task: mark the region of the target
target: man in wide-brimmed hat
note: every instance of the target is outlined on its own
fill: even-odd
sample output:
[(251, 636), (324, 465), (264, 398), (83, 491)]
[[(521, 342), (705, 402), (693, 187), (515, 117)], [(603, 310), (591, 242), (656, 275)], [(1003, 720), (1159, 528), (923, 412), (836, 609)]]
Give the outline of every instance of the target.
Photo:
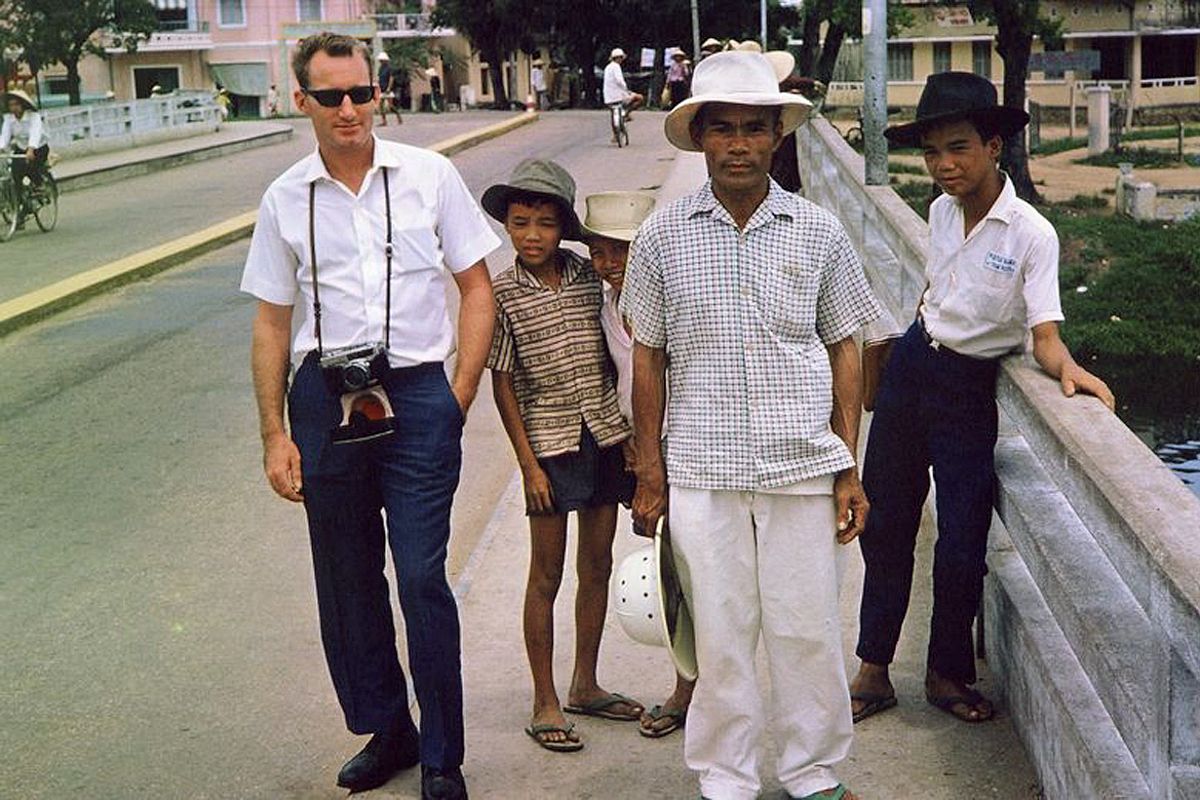
[(671, 55), (671, 63), (668, 67), (666, 77), (670, 107), (675, 107), (685, 99), (688, 94), (691, 71), (686, 52), (681, 49), (675, 49)]
[(994, 704), (970, 686), (976, 680), (972, 628), (981, 597), (995, 481), (993, 453), (997, 439), (995, 388), (1000, 357), (1023, 348), (1031, 336), (1035, 360), (1071, 395), (1078, 391), (1096, 395), (1111, 409), (1115, 402), (1105, 383), (1075, 363), (1059, 337), (1058, 324), (1063, 318), (1058, 290), (1058, 238), (1052, 226), (1037, 210), (1016, 196), (1011, 180), (997, 168), (1004, 139), (1022, 130), (1029, 118), (1024, 111), (999, 105), (992, 82), (971, 73), (949, 72), (930, 76), (920, 98), (915, 120), (884, 132), (891, 145), (922, 148), (929, 173), (945, 193), (930, 204), (927, 282), (914, 321), (885, 358), (867, 360), (886, 365), (880, 382), (864, 462), (864, 482), (873, 509), (860, 543), (866, 565), (857, 651), (863, 662), (850, 687), (856, 722), (897, 705), (888, 671), (907, 609), (914, 564), (914, 546), (931, 470), (937, 483), (938, 535), (933, 567), (933, 606), (924, 690), (928, 702), (967, 723), (992, 719)]
[(605, 105), (610, 106), (620, 103), (624, 104), (629, 112), (625, 118), (632, 121), (633, 116), (632, 111), (640, 107), (644, 101), (644, 95), (628, 90), (622, 69), (626, 54), (620, 47), (616, 47), (611, 50), (609, 62), (604, 69), (602, 93)]
[[(692, 95), (667, 115), (666, 138), (680, 150), (704, 152), (710, 181), (647, 218), (633, 244), (620, 307), (631, 320), (635, 340), (633, 401), (638, 485), (633, 505), (635, 522), (649, 532), (668, 507), (676, 558), (695, 623), (699, 678), (685, 728), (685, 760), (699, 775), (702, 795), (711, 800), (752, 800), (759, 792), (760, 735), (773, 717), (779, 742), (778, 778), (792, 798), (852, 798), (834, 772), (850, 750), (852, 726), (842, 658), (835, 551), (859, 533), (868, 509), (855, 465), (860, 396), (859, 356), (852, 334), (879, 314), (857, 255), (840, 223), (830, 213), (780, 188), (767, 176), (772, 153), (806, 118), (812, 105), (799, 95), (781, 93), (773, 66), (762, 54), (736, 51), (711, 55), (695, 69)], [(755, 652), (760, 636), (766, 645), (772, 690), (770, 707), (764, 706), (756, 677)], [(670, 428), (665, 461), (658, 445), (668, 395)]]
[[(12, 154), (25, 156), (11, 161), (12, 174), (18, 186), (22, 186), (28, 176), (30, 185), (36, 187), (42, 183), (43, 167), (48, 157), (49, 147), (46, 137), (44, 124), (35, 102), (28, 94), (19, 89), (10, 89), (4, 95), (7, 111), (0, 126), (0, 151), (11, 150)], [(24, 205), (18, 213), (19, 220), (25, 216)]]

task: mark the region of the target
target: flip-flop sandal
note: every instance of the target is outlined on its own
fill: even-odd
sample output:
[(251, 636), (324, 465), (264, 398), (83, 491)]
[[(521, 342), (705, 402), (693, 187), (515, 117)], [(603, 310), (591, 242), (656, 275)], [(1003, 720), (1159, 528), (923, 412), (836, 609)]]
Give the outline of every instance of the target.
[(867, 692), (851, 693), (851, 701), (857, 701), (865, 704), (858, 712), (853, 714), (853, 722), (857, 723), (869, 717), (897, 706), (897, 700), (894, 693), (886, 694)]
[[(582, 705), (570, 704), (564, 706), (563, 710), (569, 713), (600, 718), (617, 721), (639, 721), (645, 708), (638, 702), (618, 693), (611, 693)], [(621, 713), (607, 710), (620, 702), (636, 708), (636, 712)]]
[(546, 733), (562, 733), (569, 737), (574, 729), (573, 723), (564, 727), (552, 724), (533, 724), (525, 728), (525, 732), (541, 747), (550, 751), (559, 752), (573, 752), (581, 750), (585, 744), (581, 741), (577, 740), (554, 741), (543, 738)]
[(643, 736), (649, 738), (660, 738), (682, 728), (686, 722), (687, 710), (667, 709), (660, 705), (655, 705), (647, 712), (653, 722), (665, 719), (671, 720), (667, 726), (659, 728), (647, 728), (639, 724), (638, 732)]
[[(976, 690), (966, 688), (962, 693), (946, 696), (936, 697), (926, 692), (927, 702), (963, 722), (971, 724), (989, 721), (994, 717), (995, 712), (994, 705)], [(956, 712), (954, 708), (959, 705), (967, 706), (974, 710), (983, 702), (988, 702), (989, 707), (988, 711), (977, 716), (964, 715)]]
[(794, 800), (842, 800), (848, 795), (848, 789), (842, 784), (838, 784), (834, 789), (832, 794), (824, 794), (830, 790), (824, 790), (797, 798)]

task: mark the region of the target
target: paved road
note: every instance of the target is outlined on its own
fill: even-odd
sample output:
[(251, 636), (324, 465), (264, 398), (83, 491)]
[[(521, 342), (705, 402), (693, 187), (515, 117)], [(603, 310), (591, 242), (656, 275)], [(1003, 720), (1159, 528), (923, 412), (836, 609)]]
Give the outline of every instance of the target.
[[(330, 777), (359, 740), (343, 731), (320, 652), (302, 511), (272, 497), (262, 478), (248, 371), (248, 332), (254, 303), (235, 291), (245, 251), (243, 242), (0, 339), (0, 593), (0, 753), (0, 796), (27, 798), (221, 798), (338, 797)], [(53, 256), (40, 248), (50, 237), (27, 236), (0, 249), (0, 274), (32, 259), (52, 271), (64, 260), (98, 262), (142, 248), (245, 209), (271, 177), (310, 146), (301, 135), (292, 143), (66, 196)], [(453, 158), (476, 195), (530, 154), (556, 158), (575, 174), (582, 194), (603, 189), (653, 188), (663, 180), (674, 156), (660, 136), (661, 116), (645, 113), (634, 126), (631, 149), (611, 149), (602, 113), (563, 112)], [(458, 575), (514, 472), (512, 458), (486, 387), (467, 424), (465, 472), (455, 511), (451, 574)], [(506, 248), (490, 259), (494, 271), (512, 256)], [(513, 687), (515, 702), (524, 702), (522, 685)]]
[[(308, 122), (297, 118), (295, 134), (290, 141), (130, 179), (118, 183), (67, 193), (60, 198), (59, 223), (52, 234), (41, 234), (31, 222), (27, 230), (0, 247), (0, 302), (7, 300), (82, 271), (196, 231), (256, 207), (264, 189), (277, 175), (316, 146)], [(380, 136), (423, 146), (510, 118), (512, 113), (478, 111), (458, 114), (409, 115), (402, 126), (390, 125), (379, 130)]]

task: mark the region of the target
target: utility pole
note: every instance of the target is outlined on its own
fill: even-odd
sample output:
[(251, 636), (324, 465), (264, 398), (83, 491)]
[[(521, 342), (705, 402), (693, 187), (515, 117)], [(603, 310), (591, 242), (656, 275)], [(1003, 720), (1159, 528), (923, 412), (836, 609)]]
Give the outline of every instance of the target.
[(760, 17), (761, 39), (761, 45), (764, 52), (768, 49), (767, 36), (767, 0), (760, 0)]
[(700, 51), (700, 35), (698, 5), (698, 0), (691, 0), (691, 15), (692, 25), (693, 47), (691, 57), (694, 63), (698, 60)]
[(864, 142), (865, 178), (867, 185), (884, 185), (888, 184), (887, 163), (887, 143), (883, 136), (887, 118), (887, 0), (863, 0), (864, 70), (863, 126)]

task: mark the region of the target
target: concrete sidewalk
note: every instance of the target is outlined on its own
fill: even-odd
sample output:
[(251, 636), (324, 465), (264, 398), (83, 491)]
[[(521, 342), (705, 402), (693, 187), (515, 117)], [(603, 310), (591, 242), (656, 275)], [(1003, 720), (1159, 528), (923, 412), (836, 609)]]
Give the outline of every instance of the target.
[[(473, 796), (485, 798), (593, 798), (609, 800), (698, 797), (697, 783), (684, 764), (682, 734), (654, 740), (639, 736), (635, 724), (572, 717), (586, 745), (579, 753), (552, 753), (537, 747), (523, 732), (531, 712), (532, 690), (524, 651), (521, 618), (529, 546), (520, 475), (515, 473), (483, 537), (455, 586), (461, 601), (468, 744), (464, 770)], [(1036, 778), (1000, 701), (997, 720), (983, 725), (966, 725), (927, 705), (923, 698), (924, 651), (928, 626), (933, 525), (928, 513), (923, 521), (909, 622), (892, 671), (899, 697), (898, 708), (857, 725), (855, 747), (840, 776), (863, 800), (978, 800), (1032, 800), (1039, 797)], [(631, 642), (610, 613), (601, 653), (600, 683), (608, 690), (626, 693), (648, 706), (664, 701), (675, 678), (666, 651)], [(841, 620), (848, 673), (858, 666), (853, 656), (863, 565), (856, 543), (844, 548)], [(561, 698), (565, 698), (572, 668), (574, 576), (568, 565), (556, 612), (556, 676)], [(679, 154), (670, 177), (659, 192), (660, 204), (696, 186), (704, 179), (704, 160), (699, 154)], [(370, 796), (419, 798), (419, 777), (410, 773), (396, 779)], [(621, 512), (613, 564), (647, 542), (631, 534), (628, 512)], [(774, 747), (769, 743), (770, 758), (762, 765), (767, 798), (786, 797), (774, 779)], [(985, 664), (980, 663), (980, 690), (995, 696)], [(574, 564), (574, 525), (567, 562)]]

